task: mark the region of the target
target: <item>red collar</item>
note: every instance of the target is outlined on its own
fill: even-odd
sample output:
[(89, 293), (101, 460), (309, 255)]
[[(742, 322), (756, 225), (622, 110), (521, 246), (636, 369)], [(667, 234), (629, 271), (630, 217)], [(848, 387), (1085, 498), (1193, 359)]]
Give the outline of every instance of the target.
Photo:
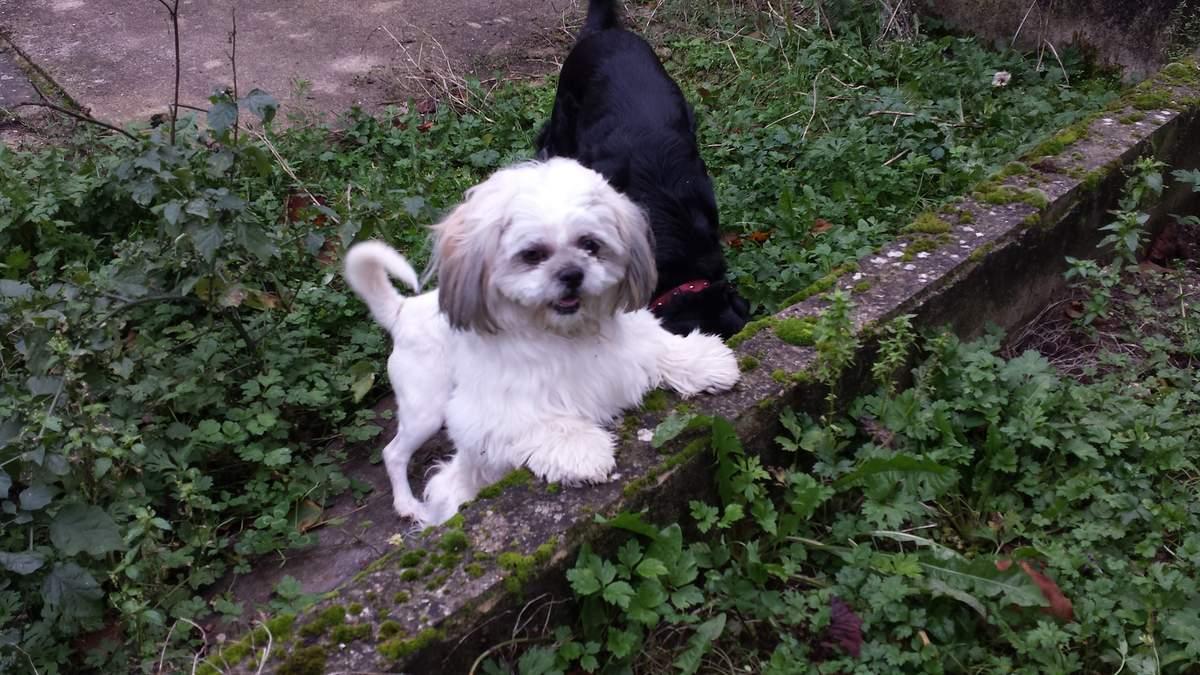
[(710, 286), (710, 282), (706, 280), (700, 279), (683, 283), (663, 293), (650, 303), (649, 308), (652, 312), (656, 312), (673, 299), (678, 296), (687, 293), (698, 293), (705, 290)]

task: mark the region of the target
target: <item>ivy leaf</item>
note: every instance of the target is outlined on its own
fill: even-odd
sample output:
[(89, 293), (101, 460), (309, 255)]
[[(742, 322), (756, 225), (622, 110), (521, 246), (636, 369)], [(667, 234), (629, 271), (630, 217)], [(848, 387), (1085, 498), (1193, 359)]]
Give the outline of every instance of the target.
[(416, 218), (421, 214), (424, 209), (426, 204), (425, 199), (419, 196), (405, 198), (402, 202), (402, 207), (409, 216)]
[(62, 509), (54, 518), (49, 527), (51, 541), (57, 549), (65, 555), (71, 556), (83, 551), (95, 557), (111, 551), (124, 550), (125, 546), (116, 523), (112, 519), (102, 508), (93, 505), (71, 504)]
[(277, 111), (279, 105), (276, 99), (269, 93), (260, 89), (255, 88), (240, 100), (249, 112), (260, 119), (264, 125), (271, 123)]
[(103, 593), (95, 579), (89, 572), (72, 562), (55, 564), (52, 570), (43, 582), (42, 595), (47, 608), (52, 615), (82, 622), (99, 619), (101, 615), (101, 601)]
[(130, 197), (138, 204), (144, 206), (149, 206), (158, 194), (159, 189), (156, 183), (150, 178), (146, 178), (135, 182), (130, 190)]
[(278, 255), (279, 251), (276, 245), (271, 239), (264, 228), (253, 225), (239, 224), (237, 230), (239, 242), (243, 247), (262, 261), (266, 261)]
[(49, 376), (32, 376), (26, 379), (26, 388), (33, 396), (49, 396), (57, 394), (63, 382), (62, 377)]
[(162, 213), (164, 219), (169, 225), (173, 226), (177, 225), (182, 214), (182, 203), (176, 200), (167, 203), (163, 208)]
[(19, 504), (21, 509), (27, 511), (36, 511), (45, 507), (59, 491), (56, 487), (38, 483), (27, 488), (20, 493), (19, 498)]
[(11, 572), (21, 575), (28, 575), (42, 567), (44, 560), (42, 556), (36, 553), (31, 552), (19, 553), (11, 553), (0, 551), (0, 566)]
[(24, 299), (30, 297), (32, 293), (32, 286), (26, 283), (5, 279), (0, 279), (0, 297)]
[(219, 225), (214, 223), (210, 223), (199, 227), (192, 229), (191, 236), (194, 245), (197, 251), (206, 262), (212, 262), (216, 251), (220, 246), (224, 238), (223, 233)]
[(238, 114), (238, 108), (235, 102), (227, 100), (217, 100), (210, 108), (207, 113), (206, 120), (208, 126), (212, 132), (218, 136), (230, 129), (236, 121)]

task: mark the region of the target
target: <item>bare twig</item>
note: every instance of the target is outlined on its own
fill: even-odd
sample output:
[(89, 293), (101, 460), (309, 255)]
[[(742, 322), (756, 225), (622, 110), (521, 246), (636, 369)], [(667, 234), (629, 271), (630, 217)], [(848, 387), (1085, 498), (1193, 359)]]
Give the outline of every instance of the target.
[[(200, 631), (203, 643), (207, 645), (207, 636), (206, 632), (202, 627), (191, 620), (186, 618), (180, 617), (171, 626), (164, 640), (162, 649), (160, 653), (160, 659), (158, 664), (157, 673), (162, 673), (165, 661), (165, 655), (168, 648), (171, 637), (175, 628), (180, 621), (187, 623), (191, 625)], [(203, 647), (193, 655), (193, 665), (192, 672), (194, 673), (201, 654), (205, 651), (206, 647)]]
[(181, 61), (179, 35), (178, 10), (178, 0), (173, 0), (172, 4), (168, 4), (165, 0), (157, 0), (168, 12), (171, 21), (174, 46), (174, 95), (171, 110), (170, 143), (174, 146), (176, 139), (176, 132), (179, 101), (179, 95), (181, 75)]
[(88, 115), (71, 110), (46, 101), (40, 102), (22, 102), (13, 107), (38, 107), (47, 108), (66, 115), (83, 122), (95, 125), (119, 133), (136, 142), (140, 139), (131, 133), (116, 126), (95, 119)]
[[(315, 205), (320, 203), (317, 199), (303, 184), (270, 140), (264, 133), (248, 127), (247, 131), (261, 141), (268, 149), (280, 167), (294, 182), (303, 193), (310, 199), (310, 203)], [(341, 225), (340, 221), (331, 209), (325, 215), (333, 221), (336, 225)]]
[(1032, 0), (1032, 1), (1020, 23), (1010, 42), (1010, 47), (1014, 46), (1018, 37), (1030, 14), (1039, 1), (1037, 0)]
[(1070, 87), (1069, 76), (1066, 69), (1053, 44), (1046, 40), (1044, 40), (1045, 45), (1049, 47), (1051, 51), (1054, 55), (1063, 73), (1065, 84)]
[(908, 154), (910, 150), (906, 149), (901, 151), (891, 158), (885, 162), (884, 162), (882, 166), (889, 166), (896, 161)]
[[(894, 9), (892, 9), (890, 17), (877, 39), (877, 42), (886, 39), (887, 35), (890, 31), (895, 22), (901, 8), (903, 6), (904, 0), (898, 0)], [(881, 0), (881, 4), (887, 9), (887, 4)]]
[(267, 635), (267, 645), (265, 646), (257, 669), (255, 675), (261, 675), (266, 664), (272, 648), (273, 646), (273, 636), (267, 624), (259, 619), (255, 622), (262, 626)]
[[(228, 38), (231, 48), (229, 55), (232, 73), (233, 91), (233, 97), (236, 110), (237, 102), (239, 99), (237, 75), (236, 50), (237, 42), (236, 5), (231, 5), (230, 9), (231, 15), (231, 31)], [(235, 145), (238, 143), (240, 110), (239, 114), (235, 117), (233, 125), (233, 141)]]

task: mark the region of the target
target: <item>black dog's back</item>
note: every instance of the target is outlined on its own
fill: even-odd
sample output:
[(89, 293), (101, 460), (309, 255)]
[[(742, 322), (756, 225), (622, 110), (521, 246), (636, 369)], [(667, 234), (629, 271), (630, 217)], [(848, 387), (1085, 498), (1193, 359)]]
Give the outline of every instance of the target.
[(748, 305), (725, 280), (726, 266), (719, 239), (719, 219), (711, 182), (696, 145), (693, 113), (679, 87), (662, 66), (648, 42), (620, 27), (614, 0), (590, 0), (584, 28), (563, 66), (551, 118), (538, 136), (539, 157), (568, 156), (603, 174), (610, 183), (648, 211), (654, 233), (659, 282), (655, 297), (699, 279), (710, 283), (700, 292), (674, 294), (656, 309), (668, 329), (682, 334), (697, 329), (726, 336), (740, 330), (748, 315)]

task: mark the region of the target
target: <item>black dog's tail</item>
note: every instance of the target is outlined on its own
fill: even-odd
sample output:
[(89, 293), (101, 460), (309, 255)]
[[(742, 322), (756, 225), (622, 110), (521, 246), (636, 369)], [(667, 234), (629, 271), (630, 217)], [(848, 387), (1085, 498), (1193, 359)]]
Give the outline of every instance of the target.
[(587, 33), (619, 27), (619, 20), (617, 4), (617, 0), (589, 0), (586, 19), (580, 35)]

